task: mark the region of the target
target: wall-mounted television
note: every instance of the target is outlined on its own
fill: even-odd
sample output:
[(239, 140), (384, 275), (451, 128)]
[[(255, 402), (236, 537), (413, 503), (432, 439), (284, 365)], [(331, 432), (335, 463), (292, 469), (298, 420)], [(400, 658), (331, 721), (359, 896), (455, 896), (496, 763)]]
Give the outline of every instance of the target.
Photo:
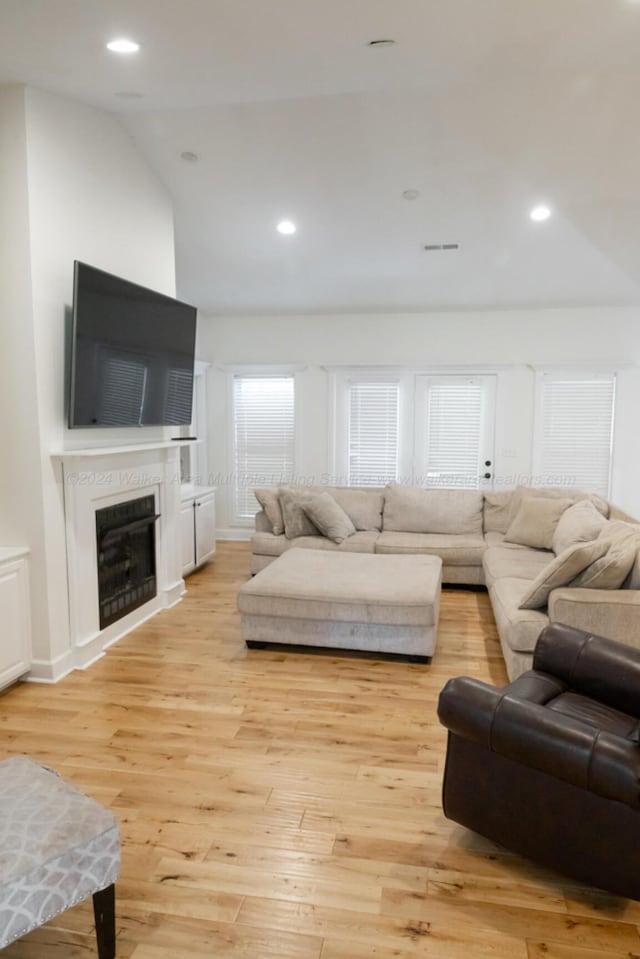
[(69, 427), (129, 427), (185, 425), (191, 422), (197, 308), (75, 260), (74, 274), (73, 325), (70, 380)]

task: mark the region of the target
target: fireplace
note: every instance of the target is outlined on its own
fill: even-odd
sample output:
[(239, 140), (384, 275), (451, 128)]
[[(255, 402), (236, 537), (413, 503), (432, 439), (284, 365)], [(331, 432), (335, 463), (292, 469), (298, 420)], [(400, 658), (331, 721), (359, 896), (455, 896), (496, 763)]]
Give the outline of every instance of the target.
[(97, 552), (99, 619), (101, 630), (150, 600), (157, 595), (155, 524), (159, 516), (156, 512), (154, 495), (147, 495), (95, 511)]

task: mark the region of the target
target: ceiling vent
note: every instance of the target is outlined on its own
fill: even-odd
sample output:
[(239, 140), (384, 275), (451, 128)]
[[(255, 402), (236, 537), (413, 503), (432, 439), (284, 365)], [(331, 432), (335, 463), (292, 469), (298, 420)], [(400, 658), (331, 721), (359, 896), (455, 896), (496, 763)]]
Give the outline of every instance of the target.
[(460, 243), (444, 243), (440, 244), (425, 244), (423, 249), (428, 252), (443, 251), (454, 251), (460, 249)]

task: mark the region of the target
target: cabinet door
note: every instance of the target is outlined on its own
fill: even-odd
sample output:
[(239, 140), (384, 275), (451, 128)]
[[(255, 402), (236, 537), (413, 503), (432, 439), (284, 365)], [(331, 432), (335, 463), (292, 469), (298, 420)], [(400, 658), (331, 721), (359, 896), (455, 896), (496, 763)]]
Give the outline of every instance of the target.
[(31, 657), (30, 622), (28, 603), (27, 567), (24, 559), (0, 565), (0, 617), (2, 622), (3, 640), (0, 644), (0, 688), (7, 685), (29, 670)]
[(181, 504), (180, 517), (180, 543), (181, 553), (182, 575), (184, 576), (195, 568), (195, 536), (194, 513), (194, 501), (191, 500)]
[(196, 565), (199, 565), (214, 555), (216, 548), (215, 494), (210, 494), (196, 500), (195, 515)]

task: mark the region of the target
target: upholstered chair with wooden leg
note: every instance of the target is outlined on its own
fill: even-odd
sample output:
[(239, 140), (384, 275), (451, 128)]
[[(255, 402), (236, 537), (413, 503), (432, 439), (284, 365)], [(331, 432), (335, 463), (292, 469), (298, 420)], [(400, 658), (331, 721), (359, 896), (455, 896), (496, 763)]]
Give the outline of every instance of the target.
[(99, 959), (115, 959), (115, 883), (120, 869), (120, 846), (117, 820), (107, 809), (69, 784), (55, 773), (23, 755), (0, 762), (0, 949), (90, 896), (93, 900), (98, 955)]

